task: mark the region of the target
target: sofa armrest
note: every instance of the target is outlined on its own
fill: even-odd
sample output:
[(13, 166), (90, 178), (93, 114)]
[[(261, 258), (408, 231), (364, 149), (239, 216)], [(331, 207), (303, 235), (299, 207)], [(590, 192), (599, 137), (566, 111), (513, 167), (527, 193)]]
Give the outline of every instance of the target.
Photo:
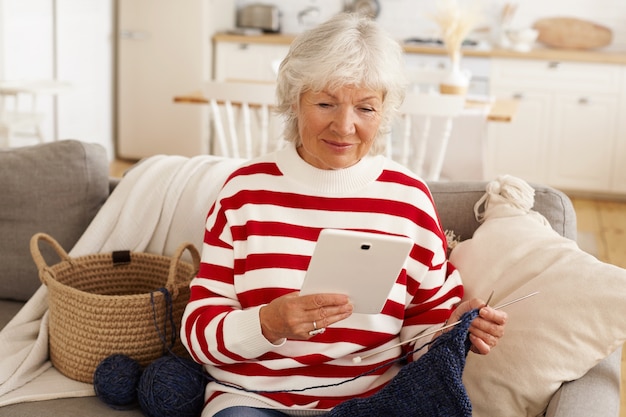
[(614, 352), (577, 380), (565, 383), (561, 387), (553, 397), (546, 412), (546, 417), (586, 417), (591, 416), (618, 417), (620, 409), (620, 376), (622, 349), (621, 347)]
[(114, 177), (110, 177), (109, 180), (109, 194), (112, 193), (121, 180), (120, 178)]
[[(445, 182), (428, 182), (432, 194), (444, 229), (453, 231), (461, 240), (470, 239), (479, 225), (474, 215), (474, 205), (486, 192), (487, 182), (476, 181), (466, 182)], [(577, 238), (576, 217), (571, 200), (562, 192), (548, 186), (531, 184), (535, 190), (535, 202), (533, 209), (543, 215), (549, 222), (554, 230), (563, 236), (573, 240)]]

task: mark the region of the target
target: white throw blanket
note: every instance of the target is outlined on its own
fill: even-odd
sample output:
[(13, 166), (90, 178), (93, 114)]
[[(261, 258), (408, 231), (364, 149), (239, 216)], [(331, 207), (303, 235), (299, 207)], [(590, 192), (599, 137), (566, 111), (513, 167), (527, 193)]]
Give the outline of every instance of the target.
[[(82, 236), (69, 253), (73, 257), (117, 250), (128, 250), (161, 254), (171, 256), (180, 244), (189, 241), (201, 249), (206, 214), (218, 191), (227, 177), (243, 161), (212, 156), (200, 156), (189, 158), (178, 156), (156, 156), (147, 159), (128, 172), (118, 185)], [(42, 286), (0, 333), (0, 406), (27, 401), (94, 395), (93, 386), (69, 379), (53, 368), (48, 355), (47, 287)]]

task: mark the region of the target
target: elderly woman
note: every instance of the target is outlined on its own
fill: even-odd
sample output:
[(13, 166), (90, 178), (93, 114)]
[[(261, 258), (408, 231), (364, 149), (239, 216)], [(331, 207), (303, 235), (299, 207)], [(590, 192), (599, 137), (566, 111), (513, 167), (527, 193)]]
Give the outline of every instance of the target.
[[(191, 298), (184, 315), (181, 334), (185, 344), (194, 359), (203, 364), (213, 379), (207, 386), (204, 416), (247, 416), (320, 415), (348, 399), (373, 395), (397, 375), (402, 365), (397, 360), (430, 340), (384, 350), (402, 341), (441, 327), (448, 320), (457, 320), (465, 312), (480, 307), (480, 314), (472, 323), (468, 335), (475, 353), (487, 354), (503, 333), (506, 314), (491, 308), (478, 299), (457, 305), (464, 292), (459, 274), (446, 258), (446, 241), (427, 185), (411, 171), (381, 155), (385, 136), (405, 94), (402, 49), (372, 21), (355, 15), (340, 15), (296, 38), (280, 68), (277, 88), (278, 110), (286, 119), (285, 137), (290, 143), (286, 148), (245, 163), (229, 177), (207, 217), (200, 271), (191, 284)], [(323, 228), (360, 230), (411, 237), (415, 245), (381, 314), (356, 314), (346, 294), (298, 295), (318, 235)], [(357, 364), (352, 358), (383, 350)], [(423, 349), (407, 359), (417, 360)]]

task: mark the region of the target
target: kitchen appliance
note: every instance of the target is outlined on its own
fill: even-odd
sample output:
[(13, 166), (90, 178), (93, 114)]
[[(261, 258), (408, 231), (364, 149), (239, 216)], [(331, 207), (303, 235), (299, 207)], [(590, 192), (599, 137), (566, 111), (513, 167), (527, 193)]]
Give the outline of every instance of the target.
[(268, 33), (275, 33), (280, 31), (280, 12), (277, 6), (257, 3), (255, 4), (250, 4), (242, 7), (237, 10), (237, 28), (259, 29)]
[(380, 4), (378, 0), (353, 0), (350, 2), (345, 2), (344, 10), (348, 12), (352, 12), (362, 14), (374, 20), (380, 13)]

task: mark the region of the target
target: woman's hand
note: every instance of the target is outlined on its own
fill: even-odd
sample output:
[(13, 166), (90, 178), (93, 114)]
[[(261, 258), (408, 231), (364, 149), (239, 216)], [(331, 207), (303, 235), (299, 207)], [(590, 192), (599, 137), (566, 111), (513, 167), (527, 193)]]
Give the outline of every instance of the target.
[(340, 294), (316, 294), (301, 296), (296, 292), (279, 297), (261, 308), (259, 313), (262, 331), (267, 340), (272, 343), (276, 343), (284, 338), (298, 340), (306, 340), (314, 336), (308, 333), (313, 330), (325, 328), (332, 324), (345, 319), (352, 314), (353, 307), (349, 300), (348, 296)]
[(463, 314), (474, 309), (479, 308), (479, 316), (472, 321), (469, 330), (469, 339), (472, 344), (471, 349), (473, 352), (481, 354), (488, 354), (492, 348), (496, 346), (499, 340), (504, 334), (504, 330), (507, 318), (507, 314), (504, 311), (496, 310), (486, 305), (484, 301), (476, 298), (460, 303), (450, 317), (449, 322), (455, 322), (459, 320)]

